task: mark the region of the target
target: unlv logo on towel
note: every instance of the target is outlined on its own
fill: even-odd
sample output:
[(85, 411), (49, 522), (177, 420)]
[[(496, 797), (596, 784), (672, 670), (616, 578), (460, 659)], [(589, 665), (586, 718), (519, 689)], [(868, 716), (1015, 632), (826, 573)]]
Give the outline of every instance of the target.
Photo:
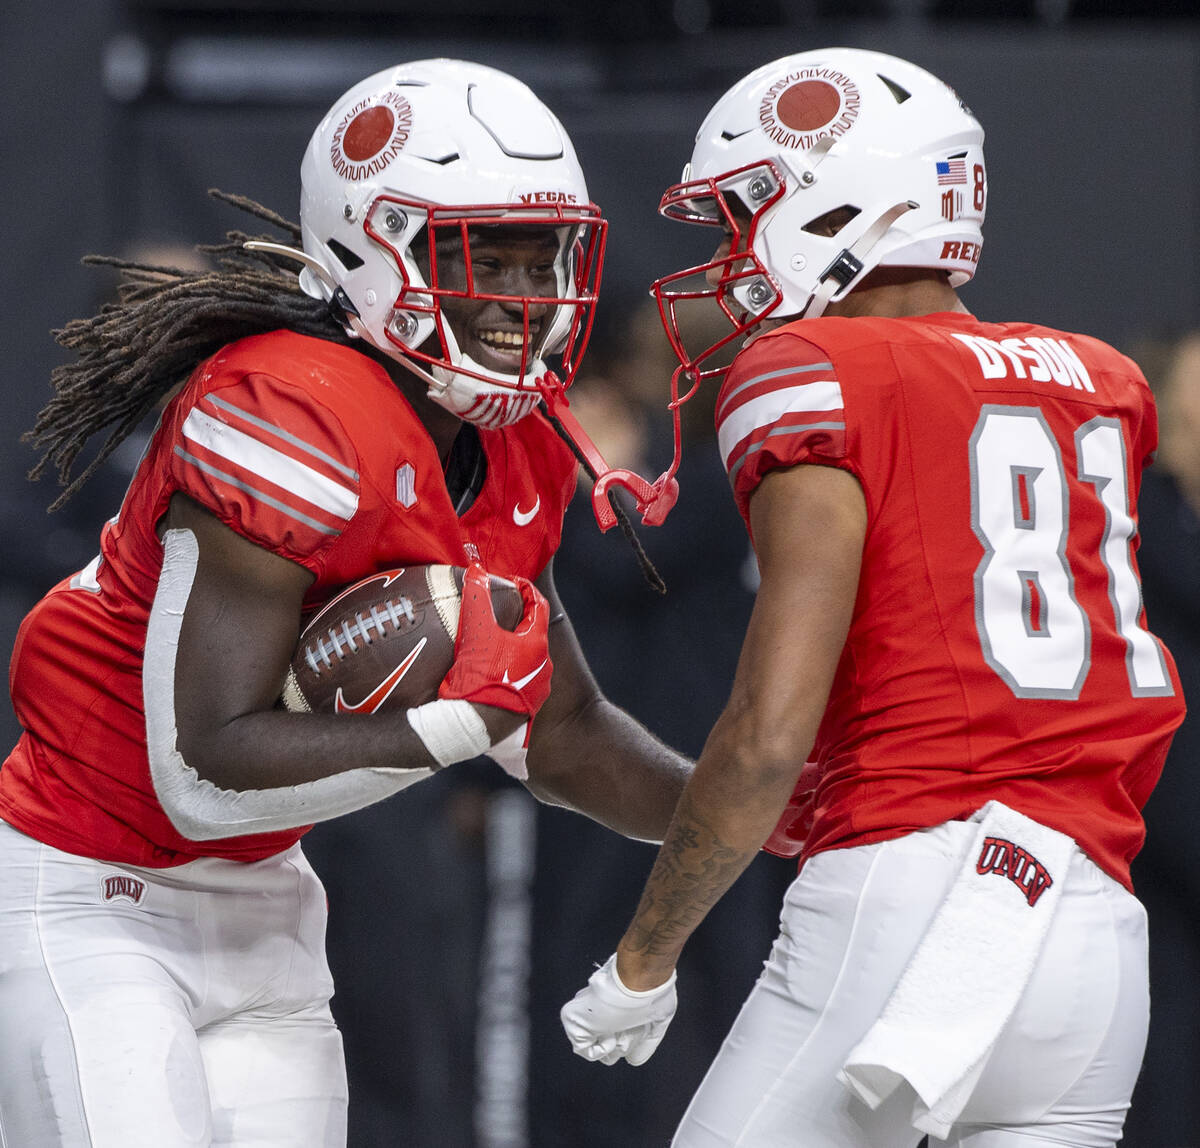
[(1048, 870), (1028, 851), (1008, 840), (990, 836), (985, 839), (976, 867), (977, 872), (981, 874), (992, 872), (1007, 877), (1020, 889), (1031, 907), (1054, 882)]
[(146, 891), (146, 886), (143, 881), (127, 874), (116, 875), (106, 875), (102, 880), (102, 899), (107, 902), (123, 898), (138, 906), (142, 901)]

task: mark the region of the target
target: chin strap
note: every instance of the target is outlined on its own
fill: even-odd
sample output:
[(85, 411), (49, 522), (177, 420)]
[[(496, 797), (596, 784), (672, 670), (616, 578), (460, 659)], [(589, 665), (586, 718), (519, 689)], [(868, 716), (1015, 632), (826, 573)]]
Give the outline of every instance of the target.
[(552, 371), (537, 378), (536, 383), (544, 401), (546, 414), (572, 446), (594, 482), (592, 494), (593, 512), (600, 530), (606, 532), (618, 523), (618, 512), (613, 501), (614, 487), (623, 488), (631, 494), (644, 525), (660, 526), (677, 501), (679, 489), (675, 476), (680, 463), (682, 449), (679, 406), (693, 395), (698, 384), (695, 380), (690, 390), (681, 398), (678, 393), (678, 381), (685, 370), (681, 367), (672, 375), (672, 400), (669, 406), (673, 420), (674, 454), (669, 468), (651, 483), (629, 469), (610, 467), (571, 410), (562, 384)]
[(802, 318), (813, 318), (821, 316), (832, 297), (851, 284), (863, 269), (862, 259), (876, 244), (900, 216), (918, 207), (918, 203), (907, 201), (895, 205), (882, 214), (849, 248), (844, 248), (822, 273), (818, 281), (818, 286), (802, 313)]

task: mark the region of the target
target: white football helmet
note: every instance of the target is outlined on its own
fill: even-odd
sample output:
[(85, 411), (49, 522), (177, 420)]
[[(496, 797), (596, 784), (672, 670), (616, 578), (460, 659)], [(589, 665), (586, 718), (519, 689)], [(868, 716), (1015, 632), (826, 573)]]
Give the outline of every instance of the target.
[[(720, 370), (697, 370), (697, 363), (771, 314), (793, 318), (818, 317), (831, 300), (841, 299), (877, 266), (942, 268), (955, 288), (972, 277), (980, 254), (987, 190), (982, 128), (950, 87), (913, 63), (873, 51), (833, 48), (793, 54), (760, 67), (732, 87), (715, 105), (701, 126), (681, 182), (665, 192), (659, 210), (670, 218), (724, 227), (730, 236), (729, 252), (702, 265), (657, 280), (653, 287), (668, 334), (685, 368), (703, 376)], [(714, 297), (734, 328), (710, 347), (685, 348), (675, 310), (680, 301)]]
[[(522, 82), (491, 67), (439, 58), (399, 65), (363, 80), (340, 98), (314, 131), (302, 164), (303, 289), (310, 295), (331, 300), (349, 332), (398, 360), (428, 383), (430, 397), (463, 418), (491, 428), (512, 422), (534, 408), (540, 396), (536, 381), (547, 376), (547, 356), (560, 356), (555, 378), (569, 386), (589, 337), (602, 262), (606, 225), (589, 196), (571, 142), (558, 120)], [(552, 230), (558, 244), (554, 267), (555, 290), (551, 296), (487, 294), (476, 289), (468, 236), (487, 225)], [(511, 372), (482, 365), (465, 353), (442, 308), (443, 300), (452, 298), (502, 302), (520, 328), (507, 331), (504, 344), (514, 361)], [(465, 267), (465, 286), (447, 286), (438, 269), (437, 239), (454, 237), (460, 276)]]

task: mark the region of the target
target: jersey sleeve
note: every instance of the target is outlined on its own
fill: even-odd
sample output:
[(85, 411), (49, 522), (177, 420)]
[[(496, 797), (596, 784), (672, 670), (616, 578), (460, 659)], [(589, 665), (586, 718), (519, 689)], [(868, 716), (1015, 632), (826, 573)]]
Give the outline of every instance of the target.
[(301, 387), (266, 374), (250, 373), (225, 386), (200, 391), (178, 411), (169, 466), (179, 488), (248, 540), (304, 565), (339, 536), (357, 511), (360, 495), (359, 463), (352, 441), (335, 413)]
[(1143, 397), (1140, 408), (1141, 416), (1137, 423), (1136, 432), (1135, 460), (1139, 469), (1139, 473), (1152, 463), (1159, 445), (1159, 426), (1157, 405), (1149, 387), (1139, 369), (1134, 365), (1135, 376), (1140, 393)]
[(756, 340), (734, 360), (717, 401), (715, 417), (719, 448), (739, 508), (745, 517), (750, 495), (768, 471), (804, 463), (846, 466), (846, 425), (842, 389), (829, 356), (819, 346), (792, 334), (781, 332)]

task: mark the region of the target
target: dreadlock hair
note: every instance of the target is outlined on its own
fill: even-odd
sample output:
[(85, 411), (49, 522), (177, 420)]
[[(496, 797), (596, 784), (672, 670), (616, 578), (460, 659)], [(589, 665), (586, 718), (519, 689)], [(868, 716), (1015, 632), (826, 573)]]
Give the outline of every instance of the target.
[[(351, 342), (330, 303), (303, 294), (293, 261), (275, 253), (247, 251), (243, 246), (251, 237), (239, 231), (229, 231), (225, 243), (196, 248), (216, 264), (213, 270), (185, 270), (96, 255), (84, 257), (84, 264), (116, 267), (122, 274), (117, 301), (104, 304), (92, 318), (74, 320), (53, 334), (60, 345), (77, 353), (77, 359), (51, 371), (53, 396), (38, 414), (34, 428), (21, 437), (44, 452), (28, 474), (35, 481), (53, 464), (63, 490), (49, 508), (58, 510), (102, 464), (143, 419), (205, 359), (236, 339), (281, 328), (342, 343)], [(301, 244), (301, 227), (252, 200), (213, 189), (208, 194), (282, 230), (298, 248)], [(71, 473), (81, 451), (93, 436), (111, 426), (108, 437), (85, 469), (75, 478)]]

